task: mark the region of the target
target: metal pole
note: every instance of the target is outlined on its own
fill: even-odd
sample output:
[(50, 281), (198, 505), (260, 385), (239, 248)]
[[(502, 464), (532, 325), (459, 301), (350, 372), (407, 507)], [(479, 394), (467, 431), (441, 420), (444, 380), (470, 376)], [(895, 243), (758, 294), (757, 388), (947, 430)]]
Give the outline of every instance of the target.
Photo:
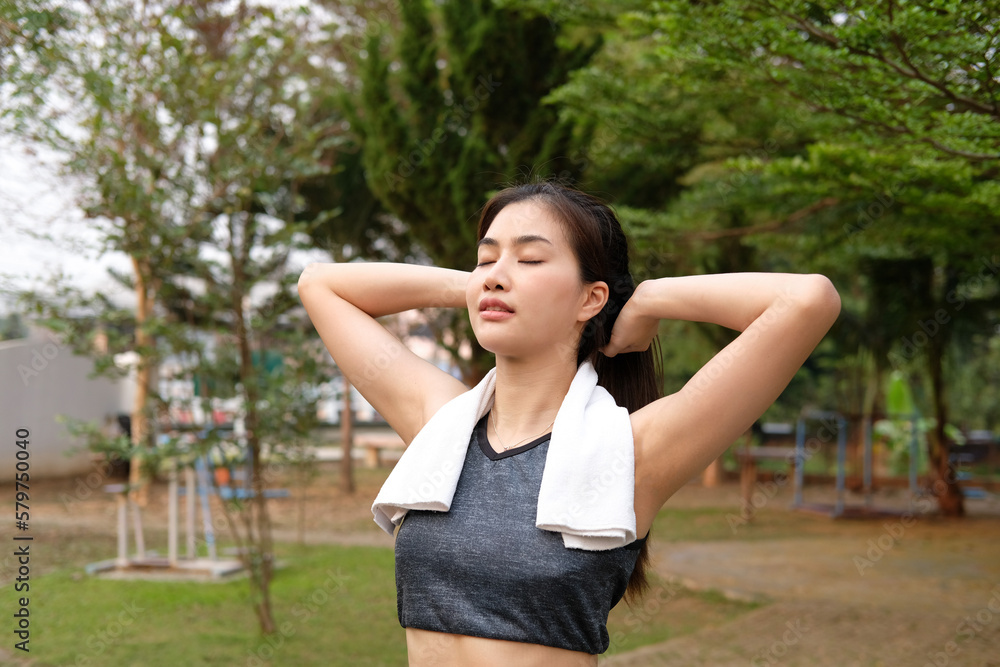
[(871, 509), (873, 500), (872, 493), (873, 458), (872, 427), (872, 422), (871, 415), (866, 415), (864, 419), (864, 482), (865, 504), (866, 509)]
[(178, 527), (177, 523), (178, 505), (178, 487), (176, 461), (172, 461), (169, 473), (168, 494), (168, 560), (171, 567), (176, 567), (178, 556)]
[(145, 550), (144, 540), (139, 503), (130, 500), (129, 503), (132, 507), (133, 522), (134, 528), (134, 537), (138, 559), (144, 559), (146, 555)]
[(120, 568), (128, 566), (127, 546), (127, 511), (126, 490), (116, 494), (117, 516), (117, 553), (117, 564)]
[(917, 429), (918, 431), (918, 413), (914, 413), (911, 417), (911, 434), (910, 453), (909, 482), (911, 498), (914, 498), (917, 494), (917, 468), (918, 452), (919, 446)]
[(833, 516), (838, 517), (843, 514), (844, 506), (845, 481), (846, 465), (846, 420), (842, 417), (837, 415), (836, 419), (838, 427), (836, 488), (837, 498)]
[(208, 478), (207, 466), (204, 455), (197, 460), (198, 491), (200, 496), (204, 530), (206, 542), (208, 548), (209, 556), (213, 561), (217, 559), (217, 555), (208, 496), (211, 488), (211, 482)]
[(192, 467), (188, 466), (184, 469), (186, 493), (186, 554), (187, 558), (192, 559), (196, 558), (195, 537), (195, 504), (197, 491), (196, 486), (195, 472)]
[(803, 501), (803, 472), (804, 462), (805, 422), (804, 417), (800, 416), (796, 428), (795, 463), (793, 508), (801, 508)]

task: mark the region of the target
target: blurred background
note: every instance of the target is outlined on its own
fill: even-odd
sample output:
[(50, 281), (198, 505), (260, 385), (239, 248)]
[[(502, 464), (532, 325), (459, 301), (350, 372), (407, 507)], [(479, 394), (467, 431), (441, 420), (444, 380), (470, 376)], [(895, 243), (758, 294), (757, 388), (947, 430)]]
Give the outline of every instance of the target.
[[(368, 506), (404, 445), (331, 361), (298, 299), (295, 282), (308, 262), (405, 262), (472, 270), (478, 210), (494, 191), (513, 183), (547, 178), (594, 193), (613, 204), (631, 239), (635, 280), (687, 274), (768, 271), (825, 274), (844, 301), (837, 323), (775, 404), (721, 459), (666, 506), (653, 531), (661, 542), (657, 609), (614, 610), (607, 664), (986, 664), (1000, 649), (1000, 562), (1000, 164), (1000, 7), (997, 3), (691, 2), (500, 0), (142, 2), (20, 0), (0, 3), (0, 415), (5, 432), (31, 431), (30, 462), (5, 445), (0, 472), (12, 503), (21, 483), (43, 484), (34, 516), (42, 569), (67, 588), (85, 584), (101, 612), (55, 624), (40, 612), (33, 639), (49, 664), (316, 664), (334, 654), (344, 664), (405, 664), (405, 640), (393, 614), (392, 540), (371, 523)], [(176, 486), (201, 466), (243, 470), (242, 482), (191, 481), (185, 493), (210, 501), (196, 546), (181, 557), (174, 542), (163, 571), (228, 544), (252, 582), (249, 612), (243, 582), (211, 590), (172, 588), (171, 621), (144, 612), (108, 635), (122, 602), (157, 593), (79, 575), (81, 567), (119, 552), (115, 572), (153, 567), (158, 541), (177, 540)], [(473, 386), (493, 365), (461, 310), (423, 309), (379, 320), (417, 353)], [(660, 331), (666, 394), (676, 390), (738, 333), (707, 324), (663, 320)], [(199, 604), (230, 605), (246, 618), (239, 628), (221, 622), (186, 644), (170, 639)], [(318, 588), (315, 563), (340, 563), (341, 576)], [(163, 644), (162, 663), (136, 657)], [(142, 517), (125, 529), (120, 507)], [(10, 643), (5, 660), (27, 657)], [(925, 593), (897, 600), (907, 586)], [(220, 492), (235, 482), (244, 494)]]

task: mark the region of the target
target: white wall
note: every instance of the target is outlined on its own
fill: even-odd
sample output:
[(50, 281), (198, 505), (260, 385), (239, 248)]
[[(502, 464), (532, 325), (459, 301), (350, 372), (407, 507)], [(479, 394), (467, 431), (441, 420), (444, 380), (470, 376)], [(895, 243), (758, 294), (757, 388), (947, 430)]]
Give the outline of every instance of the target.
[(30, 479), (74, 476), (92, 472), (95, 468), (87, 452), (68, 457), (63, 454), (71, 448), (85, 445), (68, 435), (64, 425), (54, 421), (58, 413), (103, 424), (107, 418), (113, 419), (113, 435), (119, 432), (115, 418), (119, 412), (129, 413), (131, 408), (124, 404), (126, 394), (122, 389), (131, 383), (126, 379), (115, 381), (105, 378), (88, 379), (87, 375), (93, 370), (93, 361), (87, 357), (75, 356), (71, 348), (62, 344), (47, 330), (31, 326), (31, 334), (25, 339), (0, 342), (0, 468), (0, 481), (12, 482), (16, 473), (17, 430), (29, 430), (28, 459)]

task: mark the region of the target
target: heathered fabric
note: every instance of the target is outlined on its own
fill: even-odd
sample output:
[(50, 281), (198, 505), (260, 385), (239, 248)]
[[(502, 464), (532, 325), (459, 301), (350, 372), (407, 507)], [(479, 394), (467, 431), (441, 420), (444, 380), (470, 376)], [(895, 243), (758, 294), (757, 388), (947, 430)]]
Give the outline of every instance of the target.
[(397, 532), (395, 544), (395, 570), (398, 618), (401, 626), (466, 635), (532, 643), (597, 654), (605, 652), (610, 644), (606, 624), (609, 611), (621, 600), (645, 537), (617, 549), (594, 551), (565, 548), (561, 534), (535, 527), (537, 501), (550, 433), (502, 454), (494, 451), (485, 437), (488, 412), (475, 427), (449, 512), (408, 510)]

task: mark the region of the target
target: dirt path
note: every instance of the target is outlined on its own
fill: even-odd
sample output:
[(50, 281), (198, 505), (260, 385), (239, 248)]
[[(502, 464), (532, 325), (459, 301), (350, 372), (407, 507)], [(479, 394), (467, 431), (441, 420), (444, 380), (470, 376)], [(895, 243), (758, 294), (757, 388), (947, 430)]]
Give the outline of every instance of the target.
[(602, 667), (771, 665), (798, 666), (1000, 666), (1000, 520), (977, 515), (958, 522), (923, 517), (860, 522), (831, 522), (837, 536), (741, 541), (654, 543), (655, 570), (664, 577), (678, 577), (691, 588), (715, 589), (739, 598), (768, 599), (773, 602), (720, 627), (705, 628), (698, 633), (602, 660)]

